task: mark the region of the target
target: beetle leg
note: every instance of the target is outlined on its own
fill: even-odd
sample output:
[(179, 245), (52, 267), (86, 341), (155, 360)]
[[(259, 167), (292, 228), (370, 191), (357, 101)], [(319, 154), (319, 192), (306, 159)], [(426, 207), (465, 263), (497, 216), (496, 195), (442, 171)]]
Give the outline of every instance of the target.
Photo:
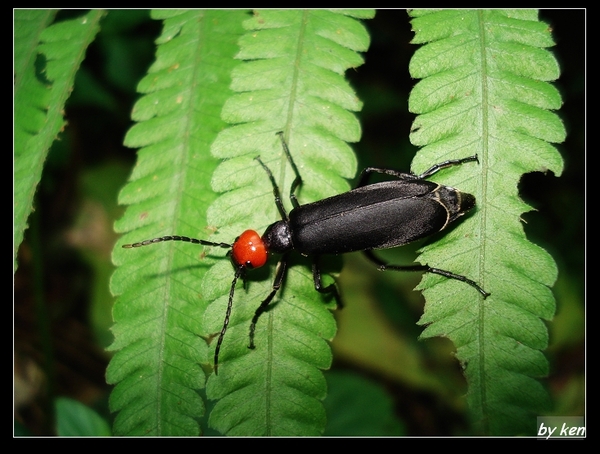
[[(295, 194), (296, 189), (302, 184), (302, 179), (298, 169), (293, 159), (283, 136), (283, 132), (281, 131), (277, 133), (280, 137), (285, 154), (294, 172), (295, 176), (290, 188), (290, 192), (289, 196), (293, 207), (295, 208), (300, 205)], [(281, 193), (273, 175), (269, 168), (265, 165), (258, 155), (255, 159), (257, 160), (266, 172), (272, 185), (276, 205), (283, 220), (289, 220), (288, 215), (282, 202)]]
[(284, 206), (282, 202), (281, 195), (279, 188), (272, 173), (269, 168), (265, 165), (258, 155), (255, 159), (260, 163), (260, 164), (266, 172), (270, 180), (273, 187), (273, 192), (275, 200), (276, 205), (278, 209), (283, 220), (287, 221), (289, 218)]
[(471, 162), (479, 162), (477, 155), (466, 157), (467, 158), (449, 160), (436, 164), (418, 176), (419, 179), (424, 179), (436, 173), (440, 170), (453, 166), (460, 165), (464, 163)]
[(288, 255), (284, 254), (277, 266), (276, 270), (276, 274), (270, 294), (267, 297), (256, 310), (251, 322), (249, 333), (249, 342), (248, 349), (255, 349), (254, 341), (254, 337), (256, 324), (261, 315), (266, 311), (270, 303), (281, 286), (284, 279), (287, 267), (287, 261)]
[(409, 180), (424, 179), (436, 173), (440, 170), (453, 166), (460, 165), (464, 163), (475, 161), (479, 163), (477, 155), (472, 156), (460, 159), (449, 160), (436, 164), (418, 176), (411, 173), (402, 172), (391, 169), (372, 167), (365, 168), (361, 173), (356, 188), (361, 187), (369, 184), (368, 181), (371, 175), (375, 173), (389, 175), (401, 180)]
[(414, 180), (420, 178), (415, 175), (409, 173), (397, 171), (392, 169), (381, 168), (371, 167), (366, 167), (361, 173), (356, 188), (368, 185), (368, 181), (372, 174), (376, 173), (389, 175), (401, 180)]
[(491, 295), (484, 290), (475, 282), (462, 275), (455, 274), (451, 272), (431, 267), (427, 264), (423, 265), (390, 265), (375, 255), (372, 250), (365, 250), (364, 253), (368, 259), (377, 265), (380, 271), (388, 270), (401, 271), (421, 271), (439, 275), (466, 283), (476, 289), (485, 298)]
[(295, 192), (298, 187), (302, 184), (302, 179), (298, 169), (292, 157), (286, 142), (285, 142), (283, 130), (277, 133), (280, 137), (284, 151), (289, 162), (295, 174), (295, 178), (290, 187), (290, 199), (293, 207), (295, 208), (300, 205), (297, 199)]
[(318, 256), (314, 256), (312, 266), (313, 278), (315, 290), (322, 294), (331, 294), (336, 301), (338, 307), (342, 308), (343, 306), (336, 284), (334, 282), (326, 287), (323, 286), (321, 276), (321, 272), (319, 266), (318, 260)]

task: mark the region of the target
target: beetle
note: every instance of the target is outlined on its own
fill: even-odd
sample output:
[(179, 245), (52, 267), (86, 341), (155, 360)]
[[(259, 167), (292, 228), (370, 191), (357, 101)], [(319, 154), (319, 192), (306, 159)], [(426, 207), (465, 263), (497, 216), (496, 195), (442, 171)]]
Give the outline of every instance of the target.
[[(266, 310), (283, 283), (287, 270), (289, 254), (294, 251), (313, 258), (312, 268), (314, 287), (320, 293), (331, 294), (339, 303), (340, 299), (335, 282), (325, 287), (322, 282), (319, 261), (320, 255), (336, 255), (361, 250), (381, 270), (422, 271), (461, 281), (471, 286), (485, 298), (490, 295), (474, 281), (464, 276), (424, 264), (406, 265), (391, 265), (374, 255), (373, 250), (402, 246), (439, 232), (474, 208), (476, 203), (474, 196), (451, 187), (425, 180), (442, 169), (470, 162), (478, 162), (477, 155), (442, 162), (417, 175), (384, 168), (368, 167), (362, 171), (356, 187), (348, 192), (303, 205), (298, 203), (296, 191), (302, 184), (300, 173), (292, 157), (282, 132), (278, 132), (284, 152), (295, 176), (289, 194), (293, 209), (288, 213), (283, 205), (280, 190), (271, 171), (259, 157), (255, 158), (265, 171), (272, 185), (274, 197), (281, 219), (268, 226), (262, 236), (253, 230), (246, 230), (231, 243), (219, 243), (176, 235), (165, 236), (126, 245), (122, 248), (134, 248), (166, 241), (180, 241), (228, 249), (235, 271), (229, 294), (228, 304), (222, 329), (217, 340), (214, 356), (214, 370), (217, 375), (219, 352), (230, 320), (236, 283), (248, 270), (265, 266), (269, 253), (281, 255), (271, 291), (256, 310), (250, 325), (248, 347), (253, 350), (256, 322)], [(391, 175), (395, 180), (369, 183), (373, 174)]]

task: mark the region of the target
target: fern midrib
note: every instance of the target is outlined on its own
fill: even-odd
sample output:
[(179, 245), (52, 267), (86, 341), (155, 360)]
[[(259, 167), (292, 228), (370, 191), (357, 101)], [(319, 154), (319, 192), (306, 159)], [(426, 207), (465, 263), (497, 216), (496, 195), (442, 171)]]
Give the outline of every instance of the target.
[[(170, 226), (171, 231), (179, 235), (181, 225), (183, 200), (187, 183), (187, 177), (190, 166), (190, 152), (192, 132), (194, 125), (194, 102), (189, 101), (186, 109), (181, 110), (184, 118), (185, 132), (181, 151), (173, 164), (173, 169), (177, 169), (172, 176), (171, 188), (169, 193), (177, 195), (171, 205)], [(157, 373), (157, 397), (164, 388), (162, 384), (166, 362), (165, 358), (169, 315), (171, 311), (171, 302), (176, 291), (171, 277), (166, 279), (166, 284), (164, 290), (164, 302), (161, 323), (161, 346), (158, 350), (159, 367)], [(202, 15), (197, 22), (197, 28), (195, 52), (189, 82), (187, 99), (192, 100), (194, 93), (198, 92), (198, 73), (202, 67), (200, 63), (203, 48), (201, 44), (207, 36), (204, 16)], [(170, 242), (167, 257), (167, 270), (173, 270), (177, 246), (176, 242)], [(157, 433), (162, 434), (162, 400), (160, 397), (157, 401)]]
[[(301, 63), (304, 46), (304, 40), (306, 33), (306, 28), (308, 20), (309, 11), (303, 9), (298, 34), (298, 45), (296, 50), (296, 54), (294, 58), (293, 73), (290, 90), (290, 94), (284, 130), (284, 136), (289, 143), (290, 132), (294, 119), (294, 107), (297, 96), (299, 73), (299, 68)], [(280, 174), (279, 183), (281, 188), (285, 181), (285, 176), (287, 165), (287, 159), (284, 153), (281, 153), (280, 168)], [(290, 153), (294, 153), (290, 148)]]
[[(485, 272), (486, 241), (485, 243), (487, 204), (487, 176), (489, 145), (488, 113), (489, 99), (489, 92), (487, 82), (486, 38), (485, 15), (483, 11), (478, 10), (478, 19), (480, 39), (481, 83), (481, 111), (482, 147), (480, 161), (481, 167), (480, 178), (481, 198), (479, 222), (479, 237), (480, 251), (479, 255), (478, 278), (481, 286), (486, 289)], [(479, 344), (477, 350), (479, 354), (478, 371), (478, 378), (481, 408), (482, 422), (487, 427), (487, 418), (484, 416), (487, 396), (486, 365), (485, 338), (486, 334), (485, 325), (485, 300), (478, 296), (478, 333), (477, 340)], [(484, 426), (484, 433), (488, 433), (489, 428)]]
[[(298, 82), (306, 33), (306, 28), (310, 11), (304, 10), (300, 21), (296, 51), (294, 61), (288, 108), (284, 128), (284, 136), (287, 140), (290, 136), (291, 129), (294, 119), (294, 107), (298, 93)], [(268, 311), (268, 343), (269, 367), (267, 367), (267, 377), (265, 378), (266, 392), (266, 403), (265, 419), (267, 431), (267, 435), (273, 435), (273, 422), (271, 418), (271, 394), (273, 390), (273, 379), (272, 375), (273, 357), (273, 341), (274, 311)], [(285, 182), (285, 178), (287, 166), (287, 160), (285, 153), (281, 153), (279, 180), (279, 187), (282, 188)], [(289, 153), (293, 153), (291, 149)]]
[[(293, 106), (295, 105), (297, 96), (299, 73), (305, 41), (307, 23), (310, 12), (303, 9), (298, 32), (297, 48), (295, 53), (288, 106), (284, 128), (284, 137), (289, 140), (291, 130), (294, 119), (294, 111)], [(268, 311), (268, 331), (269, 335), (267, 340), (268, 358), (267, 376), (265, 378), (266, 393), (265, 394), (265, 419), (267, 435), (273, 435), (273, 424), (271, 412), (271, 397), (273, 390), (273, 381), (272, 377), (273, 367), (273, 355), (274, 353), (272, 336), (274, 327), (273, 311)], [(280, 188), (284, 186), (287, 166), (287, 160), (285, 153), (281, 153), (280, 168), (278, 183)], [(289, 151), (293, 154), (293, 150)]]

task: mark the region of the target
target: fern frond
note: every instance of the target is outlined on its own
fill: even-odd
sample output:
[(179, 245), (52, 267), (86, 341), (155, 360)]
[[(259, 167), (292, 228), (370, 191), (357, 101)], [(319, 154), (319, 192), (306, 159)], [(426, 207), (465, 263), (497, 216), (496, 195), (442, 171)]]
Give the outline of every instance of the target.
[(145, 95), (134, 106), (133, 117), (136, 123), (126, 136), (126, 146), (140, 147), (137, 163), (129, 182), (120, 193), (119, 202), (128, 206), (125, 216), (116, 223), (116, 230), (125, 234), (114, 249), (113, 262), (119, 266), (111, 280), (111, 292), (119, 296), (113, 309), (115, 341), (110, 348), (116, 352), (107, 369), (107, 381), (116, 385), (110, 397), (110, 409), (118, 412), (114, 425), (114, 433), (132, 435), (194, 435), (199, 433), (198, 419), (204, 414), (204, 405), (198, 393), (206, 378), (199, 364), (206, 355), (206, 344), (202, 337), (202, 315), (206, 307), (200, 287), (203, 276), (213, 255), (223, 256), (221, 252), (208, 250), (188, 244), (164, 243), (145, 248), (123, 250), (120, 245), (169, 234), (206, 238), (210, 235), (205, 219), (206, 206), (214, 199), (210, 186), (211, 175), (217, 161), (209, 155), (209, 146), (224, 123), (218, 118), (224, 101), (229, 95), (230, 74), (243, 19), (247, 13), (243, 11), (160, 11), (153, 12), (153, 18), (165, 21), (163, 31), (157, 42), (157, 59), (137, 89)]
[(537, 417), (548, 409), (549, 398), (538, 379), (548, 374), (548, 363), (541, 351), (547, 346), (548, 336), (544, 321), (553, 318), (555, 303), (551, 289), (557, 275), (556, 265), (548, 253), (525, 238), (520, 215), (532, 209), (519, 198), (518, 183), (525, 172), (552, 170), (557, 176), (562, 170), (562, 160), (556, 149), (548, 143), (564, 141), (565, 130), (557, 116), (549, 111), (560, 108), (561, 99), (557, 90), (546, 82), (557, 79), (559, 72), (557, 61), (545, 48), (553, 45), (548, 26), (538, 21), (536, 11), (443, 10), (435, 12), (411, 11), (416, 43), (427, 43), (415, 53), (410, 66), (411, 76), (422, 79), (411, 93), (409, 110), (420, 115), (415, 120), (411, 137), (413, 144), (423, 146), (412, 164), (417, 169), (425, 169), (435, 162), (478, 154), (480, 165), (463, 166), (440, 173), (435, 179), (475, 195), (477, 199), (477, 211), (438, 241), (424, 248), (419, 261), (468, 276), (492, 294), (485, 301), (473, 289), (458, 282), (426, 274), (421, 284), (427, 303), (420, 323), (427, 326), (421, 337), (446, 336), (454, 342), (469, 385), (468, 402), (479, 431), (491, 434), (530, 434), (535, 427)]
[[(57, 11), (47, 10), (15, 10), (15, 82), (14, 103), (15, 107), (14, 136), (14, 189), (13, 243), (14, 271), (17, 271), (16, 254), (23, 237), (23, 233), (27, 226), (27, 219), (32, 209), (33, 198), (40, 179), (44, 162), (51, 145), (65, 123), (62, 112), (73, 87), (75, 75), (85, 55), (85, 51), (99, 30), (99, 23), (104, 11), (94, 10), (78, 18), (49, 25)], [(36, 75), (35, 63), (41, 53), (46, 62), (41, 75)], [(45, 78), (49, 84), (45, 85), (39, 80)]]
[[(241, 38), (238, 58), (244, 61), (233, 72), (232, 88), (236, 93), (225, 104), (222, 118), (233, 126), (219, 134), (212, 147), (213, 156), (224, 159), (215, 172), (212, 188), (223, 193), (208, 210), (209, 223), (220, 227), (218, 241), (229, 242), (249, 226), (260, 232), (280, 218), (273, 199), (273, 191), (264, 171), (254, 159), (258, 155), (273, 172), (287, 204), (292, 175), (276, 133), (282, 130), (304, 181), (300, 194), (301, 204), (348, 190), (347, 178), (354, 176), (356, 163), (352, 151), (346, 143), (360, 140), (360, 127), (352, 112), (360, 109), (362, 105), (342, 75), (346, 69), (363, 64), (358, 51), (367, 50), (369, 38), (362, 24), (348, 15), (322, 10), (257, 11), (244, 25), (248, 32)], [(247, 290), (238, 287), (229, 327), (221, 351), (219, 375), (210, 375), (207, 387), (207, 397), (218, 400), (210, 418), (211, 426), (227, 435), (317, 435), (325, 429), (325, 414), (321, 401), (326, 393), (326, 383), (319, 369), (329, 368), (331, 353), (327, 341), (335, 334), (335, 322), (323, 299), (315, 292), (310, 267), (291, 266), (282, 290), (258, 322), (255, 335), (256, 350), (248, 350), (248, 328), (254, 312), (271, 290), (273, 272), (249, 272)], [(205, 332), (220, 332), (227, 302), (227, 283), (222, 276), (231, 274), (230, 264), (218, 263), (207, 274), (203, 283), (204, 293), (215, 299), (205, 315)]]

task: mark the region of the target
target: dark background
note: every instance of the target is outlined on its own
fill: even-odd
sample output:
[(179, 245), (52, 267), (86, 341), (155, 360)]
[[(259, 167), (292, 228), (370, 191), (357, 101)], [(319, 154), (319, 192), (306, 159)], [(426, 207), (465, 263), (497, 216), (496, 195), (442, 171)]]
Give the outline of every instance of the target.
[[(107, 283), (111, 272), (110, 252), (117, 238), (111, 227), (123, 210), (116, 205), (116, 193), (125, 181), (135, 161), (135, 151), (122, 146), (125, 133), (131, 126), (130, 113), (137, 96), (134, 88), (153, 60), (154, 40), (160, 32), (160, 22), (150, 20), (146, 10), (110, 12), (102, 24), (102, 31), (88, 52), (66, 110), (68, 126), (51, 150), (37, 194), (34, 213), (19, 252), (19, 267), (14, 279), (14, 329), (15, 417), (31, 434), (51, 434), (52, 424), (48, 395), (66, 395), (84, 402), (108, 417), (107, 397), (110, 390), (103, 378), (109, 357), (104, 349), (110, 342), (110, 296)], [(567, 127), (567, 140), (557, 146), (565, 161), (565, 171), (560, 177), (539, 173), (525, 175), (520, 186), (522, 198), (537, 210), (523, 215), (527, 237), (550, 252), (559, 266), (559, 279), (555, 287), (558, 315), (550, 327), (551, 343), (548, 353), (551, 364), (549, 388), (563, 414), (584, 414), (584, 356), (585, 196), (585, 10), (542, 10), (539, 17), (550, 25), (557, 45), (552, 49), (561, 66), (561, 79), (556, 82), (565, 103), (558, 113)], [(380, 10), (373, 20), (365, 21), (373, 41), (362, 66), (346, 73), (365, 106), (358, 115), (364, 128), (361, 142), (353, 146), (359, 159), (359, 169), (367, 165), (407, 170), (416, 150), (407, 139), (414, 116), (407, 111), (408, 94), (416, 82), (410, 78), (407, 68), (416, 46), (409, 44), (413, 33), (405, 10)], [(433, 392), (415, 388), (345, 356), (337, 357), (333, 369), (356, 373), (380, 384), (392, 396), (397, 416), (406, 423), (407, 434), (459, 434), (468, 427), (461, 412)], [(406, 330), (415, 340), (421, 329), (414, 325), (423, 309), (420, 293), (412, 291), (420, 276), (381, 277), (373, 273), (381, 314), (399, 330)], [(363, 266), (359, 258), (349, 257), (348, 274)], [(414, 260), (414, 248), (396, 253), (404, 262)], [(398, 293), (409, 300), (407, 307), (398, 308)], [(454, 379), (461, 381), (457, 365)]]

